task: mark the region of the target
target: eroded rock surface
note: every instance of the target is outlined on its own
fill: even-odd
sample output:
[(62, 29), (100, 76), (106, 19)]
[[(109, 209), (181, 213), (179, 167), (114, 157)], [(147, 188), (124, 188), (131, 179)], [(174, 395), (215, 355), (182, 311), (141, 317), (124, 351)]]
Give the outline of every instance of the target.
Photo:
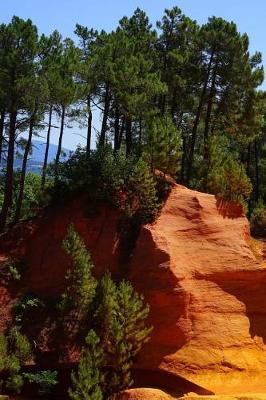
[(158, 400), (172, 400), (173, 398), (162, 391), (157, 389), (141, 388), (139, 389), (135, 389), (127, 390), (118, 394), (114, 397), (114, 400), (151, 400), (149, 399)]
[(238, 206), (217, 200), (214, 196), (193, 191), (181, 186), (175, 186), (155, 224), (143, 227), (132, 260), (130, 276), (139, 290), (143, 292), (151, 308), (151, 322), (154, 327), (152, 339), (139, 360), (139, 364), (148, 368), (155, 366), (176, 373), (197, 384), (219, 393), (231, 393), (235, 391), (266, 391), (266, 268), (256, 260), (248, 244), (249, 234), (249, 223)]

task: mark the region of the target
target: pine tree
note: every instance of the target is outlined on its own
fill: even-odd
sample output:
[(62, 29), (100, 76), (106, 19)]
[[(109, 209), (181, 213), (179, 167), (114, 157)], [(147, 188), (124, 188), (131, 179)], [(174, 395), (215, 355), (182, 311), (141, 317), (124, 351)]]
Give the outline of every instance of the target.
[(166, 112), (170, 114), (177, 126), (180, 126), (185, 112), (188, 106), (193, 107), (193, 99), (192, 86), (194, 82), (195, 75), (193, 70), (197, 65), (197, 60), (195, 56), (195, 50), (194, 43), (199, 31), (199, 27), (196, 22), (184, 15), (178, 7), (174, 7), (171, 9), (166, 9), (162, 21), (157, 21), (157, 27), (161, 33), (156, 42), (156, 60), (161, 71), (161, 80), (167, 84), (167, 92), (163, 94), (159, 97), (158, 104), (161, 116)]
[(9, 116), (7, 163), (5, 185), (3, 204), (0, 216), (0, 230), (3, 230), (9, 217), (13, 201), (13, 169), (15, 149), (16, 134), (18, 118), (19, 114), (24, 108), (31, 91), (32, 80), (36, 71), (36, 58), (38, 50), (38, 38), (37, 29), (30, 20), (25, 21), (17, 17), (13, 17), (12, 21), (7, 25), (2, 27), (1, 39), (2, 41), (0, 55), (0, 86), (6, 100), (6, 111)]
[[(92, 265), (84, 245), (72, 226), (70, 226), (64, 245), (65, 250), (70, 254), (73, 260), (73, 272), (69, 271), (67, 278), (70, 282), (63, 298), (63, 310), (68, 305), (77, 307), (81, 310), (86, 311), (93, 300), (93, 311), (89, 315), (85, 313), (90, 330), (86, 340), (86, 344), (82, 351), (78, 372), (72, 374), (72, 385), (69, 394), (72, 400), (91, 399), (101, 399), (120, 390), (132, 386), (131, 369), (135, 357), (140, 351), (142, 347), (149, 339), (151, 328), (146, 327), (146, 322), (149, 312), (149, 307), (145, 305), (143, 296), (135, 292), (131, 284), (125, 281), (117, 284), (113, 281), (110, 274), (106, 273), (100, 280), (96, 289), (96, 281), (91, 279), (91, 271)], [(86, 277), (83, 276), (86, 270)]]
[(148, 165), (141, 158), (136, 164), (134, 168), (127, 184), (127, 195), (125, 200), (125, 204), (123, 205), (124, 211), (128, 217), (136, 217), (140, 223), (147, 223), (153, 221), (159, 208), (158, 207), (156, 189), (155, 182), (153, 176), (150, 171)]
[(98, 333), (102, 346), (107, 353), (111, 352), (111, 348), (110, 348), (112, 340), (114, 322), (119, 311), (117, 300), (116, 286), (111, 277), (110, 273), (105, 273), (101, 279), (98, 285), (95, 299), (95, 303), (97, 307), (93, 317), (94, 321), (93, 324)]
[(41, 129), (41, 122), (44, 116), (46, 104), (48, 97), (48, 89), (47, 82), (40, 72), (36, 77), (31, 79), (31, 84), (29, 97), (25, 105), (25, 110), (27, 110), (29, 117), (28, 137), (26, 143), (24, 151), (21, 172), (20, 176), (19, 191), (18, 197), (16, 203), (16, 208), (13, 222), (18, 222), (20, 218), (24, 195), (25, 182), (26, 178), (28, 158), (32, 150), (32, 143), (33, 137), (35, 133), (35, 129)]
[(104, 351), (108, 368), (106, 375), (104, 387), (104, 393), (110, 395), (122, 390), (130, 387), (133, 383), (131, 373), (134, 358), (140, 351), (144, 343), (148, 341), (152, 329), (147, 327), (145, 322), (149, 313), (149, 307), (145, 305), (143, 296), (136, 293), (130, 283), (123, 281), (117, 286), (113, 281), (109, 273), (106, 273), (101, 279), (98, 286), (96, 300), (97, 308), (93, 320), (93, 325), (100, 339), (101, 346)]
[(47, 84), (48, 88), (48, 96), (45, 110), (48, 115), (48, 122), (46, 142), (44, 159), (42, 173), (42, 187), (45, 187), (49, 151), (51, 134), (52, 126), (53, 115), (57, 109), (58, 104), (58, 92), (57, 88), (58, 70), (60, 66), (60, 61), (62, 56), (63, 48), (62, 37), (58, 31), (54, 31), (50, 36), (41, 35), (39, 43), (40, 49), (40, 72)]
[(117, 287), (117, 297), (118, 311), (116, 317), (113, 321), (112, 356), (112, 372), (109, 380), (108, 381), (108, 393), (114, 393), (132, 386), (133, 382), (131, 372), (134, 358), (140, 351), (143, 346), (149, 339), (152, 329), (151, 327), (146, 327), (146, 320), (149, 314), (149, 307), (145, 305), (143, 296), (134, 291), (134, 289), (130, 283), (126, 281), (122, 281)]
[(86, 338), (86, 346), (83, 348), (79, 364), (77, 373), (72, 372), (71, 377), (72, 385), (69, 391), (69, 397), (73, 400), (103, 400), (102, 386), (104, 381), (104, 375), (102, 368), (104, 361), (104, 352), (100, 344), (100, 340), (94, 330), (90, 330)]
[(220, 140), (222, 139), (213, 137), (210, 146), (210, 165), (211, 167), (208, 174), (206, 184), (208, 192), (210, 192), (228, 200), (238, 201), (243, 203), (248, 199), (252, 189), (252, 184), (245, 171), (244, 165), (237, 160), (237, 154), (228, 152), (228, 145), (226, 140)]
[(135, 151), (141, 153), (142, 149), (142, 129), (143, 123), (147, 117), (155, 113), (156, 109), (153, 99), (165, 91), (166, 87), (162, 84), (158, 69), (154, 67), (154, 49), (156, 37), (156, 33), (153, 29), (145, 12), (137, 8), (130, 18), (125, 17), (120, 20), (119, 27), (115, 33), (120, 50), (119, 55), (116, 61), (116, 67), (114, 79), (115, 96), (116, 100), (119, 105), (119, 110), (123, 117), (125, 133), (125, 143), (127, 155)]
[[(195, 150), (197, 153), (197, 158), (201, 163), (201, 155), (205, 165), (204, 176), (208, 175), (210, 156), (210, 144), (211, 136), (218, 132), (223, 132), (230, 129), (235, 130), (238, 124), (237, 120), (239, 116), (246, 114), (243, 107), (251, 90), (257, 88), (260, 83), (263, 76), (263, 72), (260, 66), (260, 58), (258, 53), (254, 58), (250, 56), (248, 46), (248, 37), (239, 33), (236, 26), (233, 22), (228, 22), (220, 18), (212, 17), (207, 24), (203, 25), (198, 36), (198, 41), (197, 45), (201, 60), (199, 80), (198, 105), (196, 110), (189, 143), (189, 148), (187, 160), (187, 183), (189, 183), (191, 176), (193, 167)], [(241, 135), (245, 136), (245, 127), (242, 131)]]
[(79, 83), (80, 83), (82, 87), (81, 91), (82, 99), (85, 105), (83, 110), (83, 114), (86, 119), (87, 130), (86, 147), (86, 151), (88, 157), (91, 150), (92, 128), (92, 100), (95, 95), (97, 83), (96, 83), (94, 74), (92, 73), (93, 49), (95, 45), (95, 41), (97, 40), (98, 33), (95, 29), (90, 29), (78, 24), (76, 25), (75, 34), (80, 38), (81, 58), (78, 70)]
[(144, 153), (143, 157), (146, 159), (152, 170), (158, 169), (165, 173), (171, 174), (176, 177), (181, 157), (181, 140), (180, 133), (173, 122), (172, 118), (167, 114), (162, 115), (164, 116), (154, 118), (148, 122), (145, 134), (145, 138)]
[(31, 346), (26, 336), (22, 334), (17, 328), (12, 328), (7, 335), (1, 334), (0, 337), (0, 372), (4, 374), (5, 379), (4, 384), (7, 389), (14, 393), (20, 393), (24, 381), (21, 372), (22, 365), (28, 361), (32, 360), (32, 351)]
[(80, 318), (84, 318), (88, 315), (92, 301), (95, 295), (95, 291), (97, 283), (92, 274), (93, 265), (89, 254), (82, 240), (75, 230), (73, 225), (71, 224), (68, 229), (66, 238), (63, 243), (63, 247), (71, 260), (71, 266), (68, 271), (66, 276), (67, 286), (66, 290), (62, 297), (61, 309), (65, 310), (72, 309), (76, 310)]
[(79, 87), (76, 81), (76, 77), (79, 65), (80, 59), (80, 52), (71, 39), (68, 38), (63, 41), (63, 51), (59, 59), (58, 66), (54, 83), (56, 90), (58, 102), (60, 106), (59, 114), (60, 116), (60, 128), (57, 151), (55, 159), (55, 176), (57, 179), (57, 171), (61, 153), (62, 149), (63, 138), (67, 115), (69, 110), (68, 109), (71, 105), (75, 103), (79, 97)]

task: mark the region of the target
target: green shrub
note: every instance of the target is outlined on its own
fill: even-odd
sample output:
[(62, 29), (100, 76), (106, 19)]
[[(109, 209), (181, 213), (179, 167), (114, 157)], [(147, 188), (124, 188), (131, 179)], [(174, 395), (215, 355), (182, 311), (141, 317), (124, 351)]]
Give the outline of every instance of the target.
[(148, 223), (153, 221), (157, 213), (158, 209), (158, 202), (156, 190), (156, 184), (154, 179), (146, 163), (141, 159), (135, 164), (131, 174), (128, 179), (125, 192), (125, 201), (121, 201), (121, 207), (127, 216), (131, 217), (135, 216), (139, 219), (140, 223)]
[(260, 200), (253, 211), (250, 222), (251, 224), (251, 229), (252, 233), (256, 235), (265, 237), (266, 233), (266, 207), (263, 202), (264, 201)]
[(4, 334), (2, 333), (0, 333), (0, 371), (4, 370), (6, 366), (8, 353), (8, 346), (6, 338)]
[(26, 336), (21, 333), (17, 328), (12, 328), (9, 333), (8, 336), (8, 341), (9, 351), (23, 364), (32, 358), (33, 355), (31, 346)]
[(45, 306), (44, 302), (37, 296), (33, 294), (27, 294), (21, 298), (18, 302), (14, 304), (13, 309), (13, 311), (15, 318), (16, 323), (22, 325), (25, 321), (25, 320), (31, 311), (42, 308)]
[(10, 265), (9, 268), (9, 274), (13, 280), (17, 281), (21, 279), (21, 275), (17, 268), (18, 267), (13, 266), (15, 265)]
[(11, 374), (8, 378), (6, 382), (6, 386), (9, 391), (19, 394), (24, 383), (24, 381), (22, 375), (18, 374)]
[(128, 215), (138, 214), (141, 220), (145, 222), (153, 219), (158, 209), (158, 201), (156, 193), (156, 184), (150, 171), (147, 165), (143, 160), (132, 157), (127, 157), (123, 151), (115, 153), (108, 146), (93, 152), (89, 158), (84, 150), (80, 148), (65, 162), (59, 165), (58, 176), (54, 189), (55, 198), (62, 197), (62, 193), (69, 193), (81, 190), (87, 191), (92, 203), (97, 204), (100, 200), (108, 201), (119, 208)]
[[(51, 200), (50, 190), (48, 190), (52, 184), (52, 180), (47, 180), (45, 188), (42, 187), (41, 176), (35, 173), (30, 172), (25, 175), (24, 193), (21, 212), (21, 219), (26, 219), (34, 217), (38, 213), (40, 209), (49, 204)], [(14, 171), (13, 188), (13, 202), (11, 212), (9, 218), (11, 222), (15, 212), (19, 194), (20, 187), (21, 171)], [(0, 207), (2, 204), (4, 187), (5, 173), (1, 173), (0, 178)]]
[(8, 259), (0, 263), (0, 277), (7, 282), (18, 281), (21, 279), (22, 273), (22, 266), (14, 260), (10, 259)]
[(58, 382), (57, 378), (58, 372), (56, 371), (45, 370), (35, 373), (24, 373), (23, 375), (25, 379), (29, 381), (30, 384), (34, 384), (38, 386), (39, 388), (39, 393), (41, 396), (45, 396), (50, 395), (53, 389), (57, 384)]
[(21, 388), (23, 385), (23, 377), (21, 373), (21, 366), (28, 361), (32, 359), (32, 350), (29, 342), (26, 336), (22, 335), (20, 331), (16, 328), (12, 328), (10, 332), (6, 336), (3, 334), (0, 335), (0, 372), (5, 372), (7, 376), (2, 385), (8, 390), (15, 393), (20, 393)]
[(225, 199), (226, 200), (241, 202), (242, 203), (249, 198), (250, 194), (252, 191), (252, 185), (250, 180), (246, 173), (244, 166), (240, 163), (230, 156), (225, 159), (219, 164), (219, 163), (211, 167), (208, 174), (207, 183), (207, 187), (208, 191)]
[[(24, 195), (22, 204), (21, 215), (21, 219), (26, 219), (31, 218), (37, 214), (39, 210), (49, 203), (50, 199), (49, 195), (48, 195), (46, 190), (47, 189), (43, 190), (41, 180), (41, 175), (34, 173), (31, 172), (27, 173), (25, 178)], [(16, 204), (19, 190), (19, 184), (16, 185), (14, 192), (14, 201)], [(20, 180), (20, 174), (18, 171), (18, 177)], [(47, 181), (47, 185), (49, 185), (49, 181)]]

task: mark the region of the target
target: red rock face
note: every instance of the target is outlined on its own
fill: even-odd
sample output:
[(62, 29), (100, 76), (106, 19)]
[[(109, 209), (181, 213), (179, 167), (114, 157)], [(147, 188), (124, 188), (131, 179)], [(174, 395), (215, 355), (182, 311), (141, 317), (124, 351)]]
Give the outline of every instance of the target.
[(65, 284), (65, 278), (66, 272), (69, 266), (69, 259), (66, 255), (62, 247), (62, 243), (66, 235), (69, 224), (73, 223), (76, 229), (81, 236), (89, 250), (96, 268), (95, 273), (99, 276), (107, 269), (115, 273), (119, 260), (117, 229), (118, 213), (116, 210), (105, 205), (98, 207), (96, 211), (92, 211), (85, 197), (71, 202), (64, 206), (59, 206), (49, 210), (39, 219), (32, 221), (30, 225), (22, 224), (0, 239), (0, 257), (10, 256), (15, 259), (22, 259), (25, 266), (25, 275), (23, 284), (34, 293), (41, 295), (57, 295), (61, 294)]
[(152, 338), (139, 359), (139, 365), (149, 368), (156, 366), (172, 372), (218, 393), (229, 393), (235, 391), (266, 391), (266, 268), (258, 263), (248, 245), (249, 225), (238, 206), (219, 201), (214, 196), (193, 191), (180, 186), (175, 185), (157, 221), (152, 225), (143, 227), (132, 258), (130, 277), (139, 291), (143, 292), (147, 301), (151, 307), (151, 316), (150, 321), (154, 327)]
[[(69, 265), (61, 245), (69, 223), (73, 222), (86, 243), (94, 261), (96, 276), (108, 268), (115, 276), (130, 278), (137, 290), (142, 291), (151, 307), (150, 323), (154, 326), (152, 337), (137, 361), (138, 368), (154, 370), (159, 369), (171, 372), (217, 393), (248, 392), (266, 391), (266, 266), (258, 263), (248, 245), (249, 225), (239, 206), (216, 200), (214, 196), (197, 192), (175, 185), (156, 223), (143, 226), (129, 265), (121, 265), (117, 227), (118, 215), (116, 211), (104, 206), (94, 215), (85, 199), (79, 199), (65, 206), (48, 212), (40, 219), (27, 226), (27, 234), (21, 235), (19, 228), (0, 239), (0, 257), (11, 256), (24, 259), (27, 267), (23, 290), (45, 295), (59, 295), (64, 287), (64, 276)], [(8, 317), (8, 299), (11, 295), (5, 287), (0, 288), (0, 328), (2, 330)]]

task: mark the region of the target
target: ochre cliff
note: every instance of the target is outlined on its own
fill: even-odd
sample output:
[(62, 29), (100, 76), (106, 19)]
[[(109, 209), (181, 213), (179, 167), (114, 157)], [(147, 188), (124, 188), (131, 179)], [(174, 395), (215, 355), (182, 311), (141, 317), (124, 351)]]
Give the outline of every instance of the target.
[(152, 339), (145, 349), (139, 361), (140, 365), (147, 367), (155, 366), (180, 375), (217, 393), (229, 393), (240, 391), (266, 391), (266, 267), (257, 262), (249, 246), (249, 223), (238, 206), (217, 200), (214, 196), (193, 191), (181, 186), (175, 185), (156, 223), (152, 225), (143, 227), (133, 255), (130, 276), (138, 290), (142, 291), (151, 307), (151, 321), (154, 327)]
[[(214, 196), (193, 191), (175, 184), (155, 224), (143, 226), (128, 265), (121, 262), (117, 231), (118, 212), (107, 207), (100, 207), (97, 215), (90, 213), (90, 207), (83, 198), (44, 213), (42, 217), (28, 225), (26, 233), (21, 234), (19, 227), (0, 238), (0, 257), (4, 258), (9, 256), (24, 260), (26, 267), (22, 291), (29, 291), (45, 295), (56, 295), (62, 291), (68, 261), (61, 248), (61, 242), (65, 235), (68, 224), (72, 221), (85, 241), (95, 264), (95, 271), (98, 276), (106, 269), (111, 270), (115, 277), (126, 277), (132, 281), (137, 290), (142, 291), (151, 307), (150, 323), (155, 327), (150, 341), (137, 361), (137, 368), (152, 371), (157, 369), (175, 374), (216, 393), (266, 392), (266, 266), (257, 261), (249, 246), (249, 225), (239, 206), (217, 200)], [(15, 294), (0, 286), (0, 330), (8, 319), (8, 306)]]

